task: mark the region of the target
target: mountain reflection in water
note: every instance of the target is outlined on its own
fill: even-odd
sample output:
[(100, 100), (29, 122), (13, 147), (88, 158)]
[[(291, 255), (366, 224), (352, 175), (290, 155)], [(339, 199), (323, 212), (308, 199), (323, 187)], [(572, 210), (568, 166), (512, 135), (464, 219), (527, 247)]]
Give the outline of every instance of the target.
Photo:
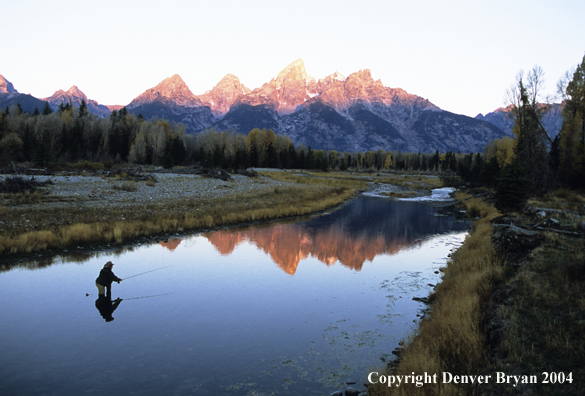
[(288, 224), (273, 224), (261, 226), (224, 230), (203, 234), (216, 248), (223, 255), (230, 255), (241, 242), (248, 241), (264, 251), (282, 270), (291, 275), (295, 274), (300, 261), (311, 256), (329, 266), (337, 262), (353, 270), (359, 271), (366, 260), (371, 261), (378, 255), (395, 253), (418, 245), (429, 237), (446, 232), (461, 231), (467, 227), (465, 223), (456, 222), (454, 218), (449, 218), (434, 216), (437, 209), (428, 205), (412, 202), (399, 202), (387, 199), (362, 197), (354, 202), (339, 209), (330, 214), (312, 218), (307, 221)]

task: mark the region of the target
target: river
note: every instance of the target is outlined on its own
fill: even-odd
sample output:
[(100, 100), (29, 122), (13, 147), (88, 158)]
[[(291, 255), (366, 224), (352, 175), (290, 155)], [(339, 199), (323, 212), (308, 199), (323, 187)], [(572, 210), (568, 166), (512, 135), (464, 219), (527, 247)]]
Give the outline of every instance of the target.
[[(426, 203), (362, 196), (336, 210), (315, 216), (186, 236), (115, 251), (106, 251), (86, 257), (63, 256), (47, 267), (26, 263), (0, 273), (0, 395), (80, 395), (85, 394), (164, 395), (327, 395), (354, 382), (354, 387), (362, 390), (368, 371), (381, 368), (393, 349), (415, 330), (424, 305), (411, 299), (416, 296), (426, 297), (439, 279), (449, 253), (462, 244), (470, 224), (438, 213), (436, 208)], [(111, 301), (98, 301), (95, 279), (105, 262), (112, 260), (115, 274), (126, 280), (112, 286), (112, 298), (122, 299), (111, 313)]]

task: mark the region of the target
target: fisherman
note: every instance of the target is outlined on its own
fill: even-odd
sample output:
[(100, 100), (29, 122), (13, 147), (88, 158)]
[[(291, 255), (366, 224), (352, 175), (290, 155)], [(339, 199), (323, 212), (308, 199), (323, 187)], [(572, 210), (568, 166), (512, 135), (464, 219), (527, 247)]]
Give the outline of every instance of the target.
[(123, 279), (118, 278), (112, 271), (113, 263), (109, 260), (104, 266), (96, 280), (96, 285), (98, 289), (98, 296), (107, 296), (108, 299), (111, 299), (111, 285), (113, 281), (120, 283)]

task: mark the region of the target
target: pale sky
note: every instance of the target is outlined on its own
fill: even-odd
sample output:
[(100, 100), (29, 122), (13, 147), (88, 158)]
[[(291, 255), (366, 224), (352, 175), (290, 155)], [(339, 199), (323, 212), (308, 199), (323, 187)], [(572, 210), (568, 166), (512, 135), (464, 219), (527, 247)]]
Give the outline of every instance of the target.
[(514, 82), (516, 74), (538, 65), (545, 71), (546, 93), (555, 93), (557, 80), (582, 61), (585, 51), (585, 1), (581, 0), (462, 0), (336, 1), (220, 0), (190, 1), (124, 1), (11, 0), (2, 2), (0, 28), (3, 37), (0, 49), (0, 72), (20, 92), (43, 98), (76, 85), (90, 98), (107, 105), (125, 104), (166, 78), (179, 73), (194, 94), (199, 95), (210, 89), (229, 72), (236, 75), (245, 86), (253, 90), (273, 78), (289, 64), (299, 58), (303, 59), (308, 74), (318, 79), (338, 71), (345, 76), (369, 68), (374, 79), (380, 79), (386, 87), (399, 88), (427, 99), (444, 110), (471, 116), (492, 111), (504, 105), (505, 92)]

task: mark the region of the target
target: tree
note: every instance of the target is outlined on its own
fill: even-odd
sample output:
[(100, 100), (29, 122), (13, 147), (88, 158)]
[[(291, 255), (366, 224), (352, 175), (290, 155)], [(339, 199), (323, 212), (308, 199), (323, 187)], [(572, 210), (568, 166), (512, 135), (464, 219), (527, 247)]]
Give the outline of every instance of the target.
[(275, 147), (273, 141), (269, 140), (271, 141), (268, 141), (268, 145), (266, 151), (266, 161), (265, 166), (269, 168), (274, 168), (278, 167), (278, 155)]
[(82, 100), (78, 110), (78, 117), (80, 118), (87, 117), (89, 112), (85, 101), (83, 98)]
[(10, 162), (18, 159), (21, 154), (21, 152), (23, 145), (23, 141), (18, 137), (16, 133), (12, 132), (3, 137), (0, 141), (0, 164), (6, 164)]
[(583, 61), (575, 70), (570, 81), (568, 74), (564, 82), (559, 82), (559, 90), (565, 101), (565, 106), (563, 110), (563, 125), (561, 131), (559, 161), (559, 173), (562, 181), (567, 185), (574, 188), (581, 188), (585, 187), (585, 55)]
[(549, 106), (539, 103), (541, 88), (542, 90), (544, 72), (536, 65), (528, 74), (526, 82), (521, 72), (517, 77), (516, 86), (508, 92), (508, 96), (513, 106), (512, 110), (515, 118), (515, 123), (512, 131), (516, 137), (515, 157), (519, 164), (519, 169), (525, 172), (524, 177), (528, 180), (530, 193), (541, 195), (556, 185), (556, 175), (551, 166), (548, 147), (552, 142), (541, 122), (542, 116)]
[(495, 207), (501, 212), (521, 211), (524, 207), (527, 201), (530, 187), (530, 181), (523, 176), (527, 173), (522, 167), (518, 158), (515, 158), (512, 163), (505, 168), (496, 188), (495, 195)]
[(43, 115), (49, 115), (53, 112), (52, 111), (50, 107), (48, 102), (46, 100), (44, 106), (43, 111)]

